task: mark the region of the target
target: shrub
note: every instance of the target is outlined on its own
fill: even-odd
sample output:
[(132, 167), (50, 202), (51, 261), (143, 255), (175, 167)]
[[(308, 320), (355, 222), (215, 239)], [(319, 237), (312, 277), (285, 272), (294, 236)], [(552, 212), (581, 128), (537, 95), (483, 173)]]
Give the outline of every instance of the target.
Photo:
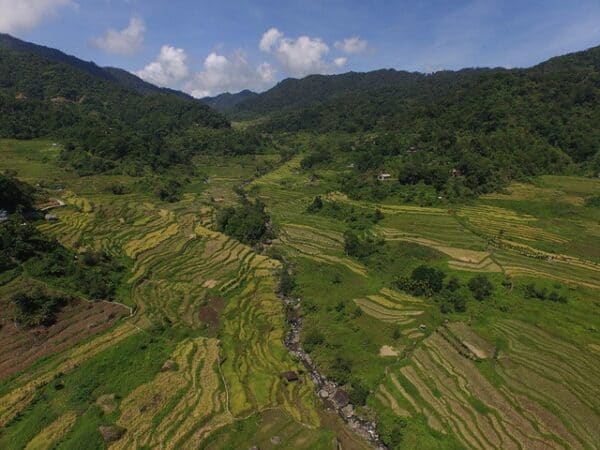
[(468, 286), (471, 291), (473, 295), (477, 300), (481, 301), (487, 298), (492, 294), (493, 290), (493, 285), (485, 275), (479, 275), (469, 280)]
[(61, 296), (49, 295), (40, 288), (36, 288), (31, 293), (20, 293), (16, 294), (11, 298), (11, 302), (16, 306), (17, 310), (15, 317), (16, 321), (29, 327), (33, 327), (41, 325), (46, 326), (53, 324), (56, 320), (56, 313), (68, 302), (67, 298)]
[(307, 207), (306, 211), (309, 213), (314, 213), (322, 209), (323, 207), (323, 201), (321, 197), (322, 196), (318, 196), (314, 197), (313, 202)]
[(362, 406), (366, 404), (366, 401), (369, 394), (369, 390), (358, 378), (353, 378), (351, 381), (351, 388), (349, 391), (349, 395), (350, 403), (355, 405)]
[(378, 251), (383, 242), (375, 240), (374, 238), (368, 235), (360, 238), (357, 234), (350, 230), (347, 230), (344, 234), (344, 248), (347, 255), (359, 258), (365, 258), (372, 255)]
[(402, 277), (397, 277), (393, 283), (396, 288), (403, 290), (417, 296), (430, 296), (441, 291), (443, 284), (443, 280), (445, 277), (445, 273), (438, 269), (422, 265), (413, 270), (410, 278)]
[(304, 350), (309, 353), (310, 353), (317, 347), (321, 345), (326, 341), (322, 333), (317, 329), (313, 329), (308, 332), (304, 338), (303, 343)]
[(296, 286), (296, 282), (287, 269), (284, 269), (281, 273), (279, 288), (281, 293), (286, 296), (290, 294)]

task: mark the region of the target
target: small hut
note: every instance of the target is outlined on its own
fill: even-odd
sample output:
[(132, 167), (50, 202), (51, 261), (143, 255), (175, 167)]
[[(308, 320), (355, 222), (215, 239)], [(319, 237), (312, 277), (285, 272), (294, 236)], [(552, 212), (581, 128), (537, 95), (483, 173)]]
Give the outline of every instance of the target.
[(282, 378), (288, 382), (293, 382), (298, 381), (299, 378), (297, 373), (294, 371), (288, 371), (281, 374)]

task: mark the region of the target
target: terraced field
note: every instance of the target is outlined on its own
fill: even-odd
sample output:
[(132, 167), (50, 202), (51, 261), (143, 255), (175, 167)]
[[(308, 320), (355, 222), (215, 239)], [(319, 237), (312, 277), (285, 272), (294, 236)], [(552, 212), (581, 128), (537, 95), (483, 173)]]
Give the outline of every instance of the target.
[[(454, 433), (468, 448), (593, 448), (598, 444), (599, 428), (597, 387), (583, 381), (597, 376), (598, 366), (597, 358), (554, 339), (539, 330), (516, 321), (504, 321), (494, 327), (509, 338), (509, 350), (505, 353), (501, 352), (498, 358), (500, 380), (494, 383), (483, 376), (472, 361), (464, 357), (459, 350), (440, 333), (433, 333), (412, 355), (408, 364), (390, 373), (380, 387), (378, 399), (398, 415), (425, 416), (430, 427), (441, 433)], [(536, 343), (531, 346), (522, 342)]]
[[(120, 304), (78, 302), (62, 312), (56, 326), (30, 333), (14, 329), (4, 311), (0, 339), (3, 348), (23, 355), (16, 365), (12, 356), (0, 358), (0, 448), (252, 448), (336, 448), (336, 437), (352, 434), (326, 415), (307, 370), (290, 356), (284, 342), (288, 320), (303, 319), (299, 344), (311, 349), (310, 358), (320, 372), (348, 393), (358, 414), (402, 435), (400, 448), (596, 449), (600, 444), (600, 372), (600, 324), (597, 316), (600, 269), (593, 247), (600, 234), (598, 212), (585, 206), (585, 199), (600, 189), (598, 181), (545, 177), (532, 186), (520, 184), (462, 206), (442, 204), (427, 208), (393, 202), (356, 201), (338, 192), (335, 170), (323, 170), (318, 177), (308, 177), (296, 157), (244, 186), (249, 197), (264, 200), (277, 236), (262, 254), (215, 230), (216, 210), (239, 200), (232, 188), (254, 176), (253, 157), (233, 161), (198, 159), (207, 176), (193, 182), (181, 201), (169, 204), (138, 190), (119, 196), (108, 193), (108, 184), (133, 181), (116, 175), (76, 178), (55, 165), (56, 149), (48, 143), (33, 143), (29, 164), (20, 163), (28, 144), (5, 142), (0, 168), (18, 167), (24, 178), (34, 183), (44, 178), (44, 165), (65, 190), (53, 192), (68, 204), (54, 211), (59, 221), (40, 224), (40, 229), (76, 251), (98, 248), (128, 263), (127, 284), (116, 294)], [(464, 292), (471, 277), (484, 273), (495, 286), (491, 296), (482, 302), (469, 297), (466, 311), (442, 313), (436, 300), (396, 291), (395, 276), (406, 276), (421, 264), (431, 265), (457, 280)], [(352, 221), (306, 211), (316, 195), (347, 208), (360, 219), (379, 208), (384, 217), (357, 230), (384, 240), (380, 254), (360, 259), (345, 254), (344, 235)], [(281, 254), (296, 278), (292, 296), (302, 298), (300, 309), (286, 310), (276, 293), (282, 262), (267, 255)], [(525, 297), (525, 283), (564, 294), (567, 303)], [(100, 425), (120, 427), (124, 434), (113, 443), (104, 442), (98, 430)], [(0, 295), (7, 296), (14, 279), (0, 286)], [(349, 439), (350, 448), (366, 448), (364, 441)], [(564, 214), (547, 202), (571, 205)], [(291, 370), (299, 380), (288, 382), (281, 375)]]
[[(335, 373), (340, 357), (373, 391), (363, 413), (405, 418), (404, 448), (597, 448), (600, 443), (600, 406), (598, 400), (598, 341), (594, 333), (600, 325), (597, 316), (583, 318), (584, 311), (598, 307), (598, 264), (589, 252), (580, 252), (576, 229), (565, 229), (566, 217), (547, 214), (545, 201), (566, 203), (576, 210), (562, 213), (581, 216), (589, 243), (598, 242), (598, 215), (584, 208), (584, 196), (595, 191), (586, 181), (584, 192), (572, 192), (574, 188), (532, 187), (533, 196), (525, 185), (517, 184), (506, 193), (486, 196), (475, 204), (453, 209), (355, 201), (334, 190), (326, 175), (311, 182), (293, 161), (257, 181), (248, 189), (266, 202), (281, 234), (275, 244), (302, 270), (312, 270), (313, 276), (300, 274), (301, 292), (309, 299), (305, 321), (310, 330), (321, 329), (331, 353), (320, 346), (312, 355), (326, 372)], [(509, 279), (506, 290), (496, 290), (493, 303), (510, 305), (498, 310), (480, 303), (469, 306), (466, 314), (454, 314), (443, 320), (429, 301), (392, 290), (385, 272), (398, 263), (369, 265), (343, 254), (344, 223), (325, 216), (304, 212), (316, 195), (363, 212), (379, 208), (384, 218), (371, 230), (391, 245), (414, 245), (434, 252), (418, 252), (462, 281), (480, 272), (496, 280)], [(570, 307), (526, 302), (517, 286), (531, 281), (550, 286), (568, 286)], [(360, 311), (348, 316), (350, 300)], [(557, 187), (561, 180), (543, 180)], [(362, 265), (359, 273), (348, 261)], [(475, 329), (485, 331), (484, 339)], [(600, 183), (594, 181), (597, 193)]]
[[(34, 417), (28, 418), (28, 407), (35, 401), (37, 406), (36, 390), (56, 378), (79, 373), (78, 367), (92, 361), (109, 348), (137, 333), (154, 335), (157, 326), (185, 330), (193, 336), (205, 333), (209, 324), (203, 321), (202, 308), (214, 301), (222, 302), (217, 323), (218, 338), (190, 337), (179, 341), (171, 357), (177, 369), (158, 372), (154, 378), (141, 384), (132, 381), (130, 391), (120, 399), (117, 410), (105, 419), (126, 429), (125, 435), (115, 445), (120, 448), (141, 447), (145, 445), (169, 448), (196, 447), (217, 430), (228, 430), (228, 424), (274, 411), (282, 423), (294, 422), (313, 430), (320, 423), (310, 378), (302, 376), (298, 383), (285, 383), (280, 374), (291, 369), (301, 373), (298, 363), (292, 360), (283, 344), (284, 318), (282, 303), (275, 294), (279, 262), (258, 254), (250, 248), (208, 228), (214, 219), (214, 211), (203, 194), (187, 194), (183, 200), (173, 205), (159, 204), (151, 197), (136, 193), (119, 196), (106, 195), (99, 182), (93, 188), (77, 192), (71, 188), (64, 191), (63, 198), (68, 206), (55, 211), (59, 221), (40, 225), (41, 229), (73, 249), (95, 248), (130, 260), (132, 268), (127, 295), (135, 314), (119, 324), (98, 337), (70, 349), (48, 347), (49, 363), (37, 363), (35, 368), (6, 382), (1, 390), (0, 424), (7, 427), (0, 435), (9, 436), (19, 428), (15, 418), (24, 416), (39, 432), (28, 441), (34, 448), (48, 436), (48, 441), (70, 441), (87, 426), (79, 420), (73, 424), (67, 411), (52, 423), (38, 422)], [(313, 433), (317, 439), (329, 433), (316, 429)], [(212, 187), (218, 188), (219, 179), (213, 179)]]

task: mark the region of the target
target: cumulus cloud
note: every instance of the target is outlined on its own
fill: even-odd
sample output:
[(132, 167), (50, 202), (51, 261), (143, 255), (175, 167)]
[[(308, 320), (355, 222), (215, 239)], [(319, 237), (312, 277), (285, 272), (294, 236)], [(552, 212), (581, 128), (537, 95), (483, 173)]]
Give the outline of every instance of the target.
[(269, 53), (278, 42), (282, 39), (284, 35), (276, 28), (272, 28), (265, 32), (260, 41), (259, 46), (260, 50)]
[(365, 52), (368, 48), (368, 42), (358, 37), (351, 37), (343, 40), (335, 42), (334, 46), (339, 50), (345, 53), (352, 54), (356, 54)]
[(339, 57), (334, 59), (334, 63), (337, 67), (341, 67), (345, 65), (346, 64), (348, 59), (345, 57)]
[(145, 28), (145, 24), (142, 18), (138, 17), (132, 17), (127, 27), (121, 30), (110, 29), (101, 37), (93, 39), (93, 44), (97, 47), (107, 52), (122, 55), (130, 55), (137, 52), (142, 46), (144, 38)]
[(273, 84), (275, 80), (275, 71), (269, 63), (262, 63), (256, 67), (249, 63), (245, 53), (239, 50), (229, 56), (227, 56), (211, 52), (204, 61), (202, 70), (193, 76), (185, 85), (185, 90), (195, 97), (199, 98), (225, 92), (237, 92), (244, 89), (261, 90)]
[(187, 63), (188, 57), (185, 51), (182, 49), (167, 45), (163, 45), (155, 61), (149, 64), (135, 74), (141, 78), (151, 83), (161, 86), (173, 86), (185, 79), (189, 76), (189, 68)]
[(329, 51), (328, 45), (319, 38), (315, 38), (307, 36), (301, 36), (295, 39), (286, 38), (282, 32), (275, 28), (270, 28), (262, 37), (259, 44), (260, 50), (273, 55), (285, 72), (292, 76), (300, 77), (316, 73), (330, 73), (329, 64), (322, 59)]
[(11, 33), (15, 33), (29, 30), (35, 27), (49, 16), (54, 15), (58, 9), (65, 6), (75, 4), (70, 0), (0, 0), (0, 32)]
[(156, 85), (181, 89), (198, 98), (215, 95), (225, 92), (237, 92), (244, 89), (261, 90), (271, 86), (275, 81), (275, 69), (268, 63), (264, 62), (256, 66), (249, 62), (245, 53), (239, 50), (228, 56), (213, 52), (208, 55), (203, 62), (202, 69), (196, 72), (190, 69), (188, 56), (184, 50), (170, 46), (164, 45), (156, 59), (141, 70), (135, 73), (141, 78)]

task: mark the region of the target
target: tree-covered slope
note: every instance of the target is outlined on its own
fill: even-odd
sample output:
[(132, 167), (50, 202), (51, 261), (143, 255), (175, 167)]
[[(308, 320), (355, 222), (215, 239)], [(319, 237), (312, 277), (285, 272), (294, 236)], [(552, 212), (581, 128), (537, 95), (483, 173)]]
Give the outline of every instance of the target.
[(238, 110), (269, 117), (263, 128), (270, 131), (294, 131), (298, 130), (364, 132), (385, 131), (404, 135), (407, 148), (414, 146), (443, 153), (453, 149), (456, 143), (466, 137), (487, 139), (495, 133), (504, 134), (507, 141), (514, 141), (515, 151), (527, 151), (527, 147), (517, 148), (527, 141), (537, 141), (540, 147), (560, 149), (576, 162), (586, 161), (593, 157), (600, 147), (600, 69), (600, 46), (586, 51), (555, 58), (529, 69), (468, 69), (456, 72), (445, 71), (429, 75), (389, 71), (333, 76), (308, 77), (302, 80), (286, 80), (272, 90), (237, 105)]
[(268, 91), (240, 102), (231, 112), (234, 116), (250, 117), (272, 113), (278, 111), (284, 111), (295, 110), (319, 103), (340, 95), (354, 95), (360, 92), (371, 92), (393, 85), (402, 86), (408, 89), (414, 87), (415, 83), (424, 78), (423, 74), (392, 70), (384, 69), (366, 73), (351, 72), (338, 75), (310, 75), (302, 79), (287, 78)]
[(192, 128), (220, 129), (229, 127), (229, 122), (221, 115), (204, 104), (183, 94), (162, 90), (140, 80), (134, 76), (115, 69), (106, 70), (51, 49), (47, 49), (3, 36), (0, 43), (0, 137), (24, 138), (51, 137), (73, 143), (78, 150), (98, 158), (90, 163), (94, 172), (112, 166), (111, 161), (136, 160), (155, 166), (166, 166), (187, 161), (181, 149), (170, 146), (167, 141), (176, 135)]
[(10, 51), (38, 56), (54, 62), (63, 63), (86, 72), (97, 77), (120, 84), (124, 87), (134, 90), (142, 94), (164, 92), (190, 99), (194, 98), (189, 95), (182, 92), (166, 88), (162, 88), (146, 82), (135, 75), (123, 69), (111, 67), (99, 67), (93, 62), (84, 61), (74, 56), (66, 54), (59, 50), (24, 41), (7, 34), (0, 33), (0, 48)]

